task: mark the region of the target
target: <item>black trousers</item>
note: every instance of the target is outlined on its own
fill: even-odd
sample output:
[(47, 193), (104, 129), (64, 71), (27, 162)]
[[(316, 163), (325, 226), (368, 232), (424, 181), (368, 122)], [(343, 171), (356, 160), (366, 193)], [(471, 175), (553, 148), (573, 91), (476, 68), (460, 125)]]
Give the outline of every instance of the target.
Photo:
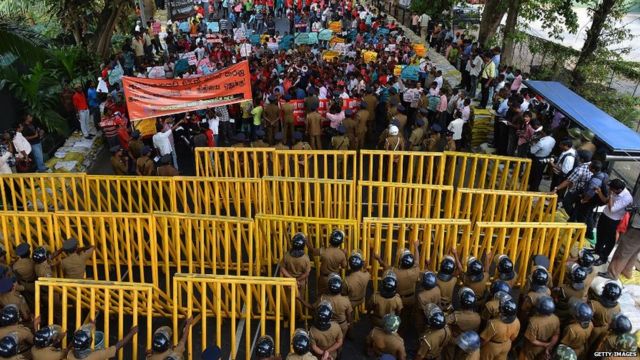
[(597, 236), (597, 240), (595, 248), (596, 253), (600, 256), (600, 258), (606, 261), (608, 258), (615, 244), (616, 240), (616, 230), (620, 220), (614, 220), (610, 218), (606, 215), (602, 214), (599, 218), (596, 230)]
[(486, 85), (487, 81), (487, 79), (481, 79), (483, 78), (480, 79), (481, 83), (481, 103), (480, 101), (479, 107), (483, 109), (487, 106), (489, 99), (489, 94), (490, 86)]
[(529, 191), (539, 191), (539, 186), (541, 182), (543, 176), (543, 172), (546, 164), (540, 162), (538, 158), (532, 158), (531, 169), (528, 183), (529, 187)]

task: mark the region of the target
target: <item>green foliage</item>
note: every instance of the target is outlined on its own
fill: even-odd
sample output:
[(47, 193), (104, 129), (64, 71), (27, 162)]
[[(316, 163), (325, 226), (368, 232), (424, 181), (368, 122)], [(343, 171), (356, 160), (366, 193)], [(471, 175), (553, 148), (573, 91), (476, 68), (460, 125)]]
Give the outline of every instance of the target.
[(573, 9), (574, 1), (570, 0), (531, 0), (529, 1), (523, 1), (520, 13), (520, 17), (527, 21), (531, 21), (542, 20), (542, 28), (547, 30), (547, 32), (550, 37), (558, 39), (565, 29), (574, 34), (578, 30), (577, 15)]
[(442, 15), (443, 11), (447, 11), (450, 13), (453, 6), (461, 1), (453, 0), (413, 0), (411, 3), (411, 10), (416, 13), (421, 14), (426, 13), (434, 19), (441, 19), (444, 17)]

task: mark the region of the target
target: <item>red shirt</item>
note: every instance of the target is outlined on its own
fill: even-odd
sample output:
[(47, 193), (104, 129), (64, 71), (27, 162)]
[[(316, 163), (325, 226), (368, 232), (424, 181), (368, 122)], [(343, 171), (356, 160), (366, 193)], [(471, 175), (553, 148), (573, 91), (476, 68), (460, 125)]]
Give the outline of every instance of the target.
[(86, 99), (85, 95), (81, 92), (75, 92), (72, 97), (72, 101), (76, 110), (76, 111), (87, 110), (88, 110), (87, 100)]
[(207, 146), (210, 147), (215, 147), (214, 135), (212, 130), (210, 129), (206, 129), (204, 132), (207, 138)]

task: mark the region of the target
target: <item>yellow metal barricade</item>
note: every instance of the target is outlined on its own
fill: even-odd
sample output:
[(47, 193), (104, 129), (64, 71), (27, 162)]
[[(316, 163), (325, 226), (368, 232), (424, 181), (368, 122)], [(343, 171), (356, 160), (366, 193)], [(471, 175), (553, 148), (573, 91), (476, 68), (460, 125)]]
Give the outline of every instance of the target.
[[(134, 336), (131, 342), (117, 353), (120, 360), (127, 358), (134, 359), (141, 358), (145, 355), (138, 350), (142, 347), (146, 349), (150, 347), (152, 338), (153, 297), (153, 286), (149, 284), (84, 280), (72, 280), (53, 278), (42, 278), (36, 282), (36, 299), (35, 316), (46, 314), (45, 320), (46, 324), (53, 324), (57, 321), (61, 321), (60, 325), (63, 330), (72, 332), (91, 320), (96, 320), (96, 330), (104, 333), (104, 344), (105, 348), (116, 345), (114, 339), (122, 339), (130, 330), (129, 326), (140, 326), (140, 334)], [(63, 336), (63, 348), (67, 347), (67, 337)], [(146, 345), (140, 345), (140, 337)]]
[(367, 252), (364, 258), (372, 264), (372, 276), (374, 280), (374, 288), (378, 288), (376, 281), (383, 270), (373, 258), (371, 251), (381, 256), (386, 263), (392, 266), (397, 266), (399, 251), (406, 248), (415, 253), (415, 246), (418, 246), (420, 258), (419, 268), (435, 270), (444, 256), (449, 254), (452, 247), (455, 246), (461, 258), (466, 258), (473, 248), (471, 241), (471, 222), (467, 220), (439, 219), (415, 219), (405, 218), (401, 219), (383, 218), (363, 218), (362, 248)]
[(453, 200), (453, 186), (394, 183), (384, 182), (358, 181), (358, 220), (366, 217), (399, 218), (451, 218), (451, 212)]
[(461, 219), (469, 219), (474, 223), (481, 221), (486, 222), (537, 222), (554, 221), (557, 205), (557, 195), (539, 192), (524, 192), (500, 190), (486, 190), (459, 188), (456, 192), (453, 217)]
[(504, 190), (517, 190), (526, 191), (531, 164), (531, 159), (491, 155), (456, 152), (444, 152), (445, 166), (443, 166), (444, 175), (444, 184), (448, 185), (452, 185), (457, 188), (462, 188)]
[(546, 255), (550, 260), (550, 266), (549, 270), (557, 283), (561, 283), (564, 279), (566, 267), (561, 265), (566, 263), (570, 250), (574, 245), (582, 249), (585, 238), (586, 228), (585, 224), (571, 223), (541, 222), (537, 223), (501, 223), (478, 222), (475, 226), (472, 254), (476, 256), (492, 250), (494, 254), (508, 254), (514, 263), (514, 267), (518, 270), (517, 284), (524, 284), (530, 271), (530, 259), (532, 255)]
[(22, 243), (28, 243), (32, 250), (37, 246), (45, 246), (51, 251), (55, 250), (56, 245), (55, 243), (53, 219), (52, 213), (40, 212), (0, 212), (0, 228), (1, 244), (7, 253), (5, 258), (8, 264), (14, 256), (15, 247)]
[(195, 153), (196, 165), (196, 176), (207, 177), (217, 177), (258, 178), (272, 174), (274, 148), (247, 148), (225, 147), (219, 147), (215, 148), (197, 148)]
[[(329, 236), (334, 229), (342, 229), (345, 233), (346, 237), (343, 245), (348, 254), (354, 250), (365, 251), (364, 246), (359, 235), (359, 223), (355, 220), (300, 217), (295, 217), (276, 215), (258, 214), (255, 219), (256, 225), (257, 241), (261, 248), (261, 266), (265, 271), (267, 276), (278, 276), (275, 272), (276, 265), (283, 259), (284, 255), (289, 249), (290, 238), (297, 232), (303, 232), (312, 242), (316, 248), (329, 247)], [(319, 259), (315, 259), (317, 267)]]
[(224, 217), (168, 213), (154, 213), (153, 218), (155, 230), (153, 237), (157, 238), (157, 246), (158, 266), (154, 270), (162, 281), (161, 287), (169, 294), (171, 293), (171, 278), (174, 273), (222, 274), (229, 275), (253, 275), (260, 266), (260, 250), (254, 240), (254, 224), (252, 219), (246, 218)]
[(97, 212), (115, 212), (148, 213), (155, 211), (171, 211), (174, 207), (173, 200), (172, 177), (166, 177), (150, 176), (146, 177), (130, 176), (110, 176), (90, 175), (86, 177), (87, 190), (86, 201), (88, 207), (88, 211)]
[[(187, 359), (199, 359), (202, 348), (194, 344), (193, 333), (201, 333), (201, 345), (215, 344), (223, 349), (223, 359), (250, 359), (252, 346), (256, 333), (273, 336), (276, 354), (283, 354), (281, 344), (285, 338), (285, 344), (292, 338), (295, 328), (296, 305), (295, 300), (297, 287), (295, 278), (277, 278), (176, 274), (173, 281), (174, 292), (173, 333), (175, 343), (181, 335), (182, 318), (193, 317), (197, 322), (194, 331), (190, 332), (187, 343)], [(238, 355), (238, 347), (244, 343), (244, 355)], [(288, 334), (283, 330), (284, 326), (289, 326)]]
[(263, 177), (262, 181), (263, 187), (263, 213), (268, 214), (291, 216), (300, 216), (322, 218), (349, 219), (355, 219), (357, 215), (356, 208), (356, 188), (354, 180), (307, 179), (301, 178), (267, 177)]
[(353, 180), (356, 176), (356, 151), (340, 150), (275, 150), (275, 163), (274, 167), (277, 176), (323, 179), (336, 179)]
[(444, 176), (444, 169), (441, 165), (443, 161), (443, 154), (439, 153), (404, 151), (360, 150), (359, 173), (359, 181), (378, 181), (420, 184), (431, 184), (438, 185), (443, 184)]
[(9, 174), (1, 176), (2, 182), (0, 189), (0, 198), (3, 210), (26, 211), (52, 211), (63, 210), (78, 211), (85, 210), (85, 174), (37, 173), (27, 174)]
[(251, 217), (261, 209), (261, 180), (257, 178), (213, 178), (191, 177), (174, 177), (175, 205), (174, 212), (227, 216), (234, 216)]

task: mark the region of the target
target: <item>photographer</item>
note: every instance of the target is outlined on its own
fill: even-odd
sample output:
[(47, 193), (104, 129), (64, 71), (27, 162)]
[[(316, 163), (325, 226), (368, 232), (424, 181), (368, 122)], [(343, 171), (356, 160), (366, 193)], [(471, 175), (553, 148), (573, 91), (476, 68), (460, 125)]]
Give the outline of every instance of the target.
[[(550, 191), (563, 182), (577, 165), (576, 157), (577, 155), (572, 143), (571, 139), (565, 139), (560, 142), (559, 147), (562, 152), (558, 158), (558, 160), (551, 163), (553, 174), (550, 189)], [(564, 189), (558, 192), (558, 198), (562, 198), (564, 194)]]
[(529, 180), (529, 191), (538, 191), (540, 183), (542, 179), (545, 167), (546, 160), (550, 155), (555, 145), (555, 139), (547, 133), (537, 121), (531, 123), (539, 126), (534, 133), (530, 150), (530, 155), (532, 160), (531, 170)]
[[(597, 230), (597, 241), (595, 249), (600, 258), (595, 264), (598, 265), (606, 263), (608, 257), (615, 244), (616, 238), (616, 229), (620, 221), (624, 216), (628, 208), (633, 202), (633, 198), (623, 181), (619, 179), (614, 179), (608, 183), (608, 196), (598, 188), (595, 191), (596, 196), (606, 205), (598, 221)], [(637, 255), (640, 250), (640, 241), (627, 237), (620, 240), (618, 247), (608, 268), (606, 273), (600, 273), (599, 275), (612, 279), (617, 279), (621, 273), (627, 278), (631, 277)]]

